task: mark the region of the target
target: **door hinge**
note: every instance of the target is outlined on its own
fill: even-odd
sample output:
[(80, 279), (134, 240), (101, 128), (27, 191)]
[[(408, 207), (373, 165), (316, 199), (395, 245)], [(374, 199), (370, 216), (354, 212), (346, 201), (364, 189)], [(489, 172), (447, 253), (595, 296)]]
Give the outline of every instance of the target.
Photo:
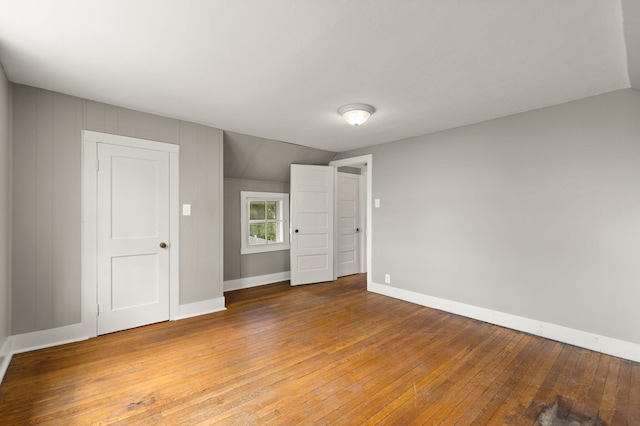
[(97, 316), (99, 316), (102, 311), (103, 313), (103, 305), (101, 304), (97, 304)]
[(96, 163), (96, 171), (100, 171), (100, 162), (97, 158)]

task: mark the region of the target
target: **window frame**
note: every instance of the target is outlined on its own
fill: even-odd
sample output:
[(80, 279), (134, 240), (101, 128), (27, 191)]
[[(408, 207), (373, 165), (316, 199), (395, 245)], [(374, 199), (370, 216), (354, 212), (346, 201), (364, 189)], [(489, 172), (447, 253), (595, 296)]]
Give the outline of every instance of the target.
[[(285, 250), (290, 250), (289, 208), (289, 193), (245, 191), (241, 191), (240, 202), (241, 213), (240, 217), (241, 223), (241, 255)], [(249, 241), (250, 217), (250, 201), (274, 201), (281, 203), (282, 215), (282, 225), (283, 241), (256, 245), (251, 245)], [(265, 224), (274, 221), (265, 218)]]

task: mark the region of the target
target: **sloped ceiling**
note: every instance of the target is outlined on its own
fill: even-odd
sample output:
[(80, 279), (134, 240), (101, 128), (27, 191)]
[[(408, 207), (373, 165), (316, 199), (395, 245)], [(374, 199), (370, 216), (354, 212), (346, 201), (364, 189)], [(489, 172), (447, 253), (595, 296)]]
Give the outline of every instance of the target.
[[(493, 0), (431, 1), (347, 0), (302, 1), (298, 0), (0, 0), (0, 59), (11, 81), (152, 113), (192, 121), (235, 132), (338, 152), (451, 128), (630, 87), (621, 0)], [(357, 128), (346, 125), (336, 111), (342, 105), (357, 102), (372, 103), (378, 110), (368, 123)], [(637, 0), (624, 0), (630, 11), (628, 37), (637, 42)], [(637, 78), (637, 43), (629, 50), (631, 75)]]
[(281, 142), (232, 132), (224, 132), (224, 178), (280, 182), (290, 182), (290, 164), (326, 165), (335, 157), (336, 153), (328, 151)]

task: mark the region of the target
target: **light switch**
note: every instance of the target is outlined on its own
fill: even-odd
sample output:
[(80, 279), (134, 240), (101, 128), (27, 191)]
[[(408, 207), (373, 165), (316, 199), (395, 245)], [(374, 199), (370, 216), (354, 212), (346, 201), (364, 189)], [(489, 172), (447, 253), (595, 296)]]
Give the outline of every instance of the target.
[(376, 208), (380, 208), (380, 199), (375, 198), (377, 199), (374, 200), (374, 207)]
[(191, 214), (191, 205), (189, 204), (183, 204), (182, 208), (182, 212), (183, 216), (190, 216)]

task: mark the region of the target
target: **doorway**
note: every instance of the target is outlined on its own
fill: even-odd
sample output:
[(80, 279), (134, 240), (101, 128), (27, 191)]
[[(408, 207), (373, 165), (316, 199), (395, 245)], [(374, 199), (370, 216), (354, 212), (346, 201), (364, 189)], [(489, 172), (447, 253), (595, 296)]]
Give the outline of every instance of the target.
[[(339, 264), (335, 241), (338, 240), (337, 227), (333, 225), (338, 214), (334, 201), (336, 186), (334, 178), (338, 167), (348, 166), (361, 168), (363, 182), (361, 194), (365, 200), (364, 217), (361, 221), (362, 226), (360, 239), (364, 240), (361, 266), (360, 272), (369, 272), (371, 267), (372, 249), (371, 245), (372, 237), (372, 179), (373, 173), (372, 154), (332, 161), (328, 166), (312, 166), (292, 165), (290, 204), (291, 212), (290, 216), (291, 248), (290, 254), (291, 284), (295, 285), (334, 280), (338, 278)], [(294, 169), (307, 171), (302, 182), (298, 182), (298, 173), (294, 173)], [(370, 274), (367, 274), (367, 287), (371, 284)]]
[[(360, 205), (362, 208), (360, 212), (360, 225), (359, 238), (361, 239), (360, 264), (360, 273), (367, 273), (367, 288), (371, 286), (372, 244), (372, 215), (373, 201), (372, 197), (373, 181), (373, 157), (371, 154), (331, 161), (329, 165), (337, 168), (344, 167), (360, 168), (362, 182), (359, 196), (361, 201)], [(337, 272), (338, 267), (334, 268)]]

